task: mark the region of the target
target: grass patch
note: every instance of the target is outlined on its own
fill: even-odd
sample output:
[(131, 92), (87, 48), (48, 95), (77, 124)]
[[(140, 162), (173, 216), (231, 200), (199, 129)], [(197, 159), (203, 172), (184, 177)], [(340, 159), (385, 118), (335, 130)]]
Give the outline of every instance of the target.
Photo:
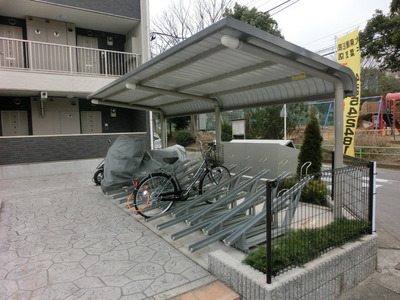
[[(338, 247), (350, 241), (354, 241), (366, 233), (370, 227), (368, 222), (361, 220), (350, 220), (342, 218), (335, 221), (321, 228), (294, 230), (287, 233), (282, 237), (274, 240), (274, 245), (272, 248), (272, 274), (276, 275), (281, 271), (287, 268), (297, 266), (301, 266), (310, 261), (320, 256), (326, 249)], [(260, 271), (266, 274), (266, 250), (265, 246), (259, 246), (257, 250), (249, 253), (243, 261), (243, 263), (247, 264)]]

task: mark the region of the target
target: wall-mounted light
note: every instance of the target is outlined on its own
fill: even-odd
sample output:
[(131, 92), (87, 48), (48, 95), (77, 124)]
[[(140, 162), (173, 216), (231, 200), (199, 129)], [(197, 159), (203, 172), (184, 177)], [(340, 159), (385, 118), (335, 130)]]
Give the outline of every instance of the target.
[(113, 37), (108, 36), (107, 39), (107, 45), (109, 46), (113, 46)]
[(13, 100), (14, 104), (19, 105), (23, 102), (22, 101), (20, 98), (14, 98)]
[(110, 111), (110, 116), (113, 117), (117, 117), (117, 113), (116, 108), (111, 108)]

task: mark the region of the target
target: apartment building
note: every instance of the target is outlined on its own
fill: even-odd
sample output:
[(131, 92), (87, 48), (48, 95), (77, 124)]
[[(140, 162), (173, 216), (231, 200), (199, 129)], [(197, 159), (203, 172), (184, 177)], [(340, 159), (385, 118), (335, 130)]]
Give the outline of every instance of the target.
[(86, 99), (87, 95), (108, 84), (120, 76), (136, 68), (149, 58), (149, 37), (148, 0), (2, 0), (0, 4), (0, 165), (7, 164), (91, 158), (103, 156), (109, 145), (104, 141), (121, 133), (136, 135), (143, 135), (149, 130), (149, 116), (146, 112), (107, 106), (95, 106)]

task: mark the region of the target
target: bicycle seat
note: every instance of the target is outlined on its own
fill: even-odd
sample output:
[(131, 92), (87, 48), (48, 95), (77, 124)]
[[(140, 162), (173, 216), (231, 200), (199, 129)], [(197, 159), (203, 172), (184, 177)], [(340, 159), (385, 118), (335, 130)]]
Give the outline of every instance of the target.
[(164, 162), (172, 165), (173, 164), (180, 158), (178, 157), (164, 157), (163, 160)]

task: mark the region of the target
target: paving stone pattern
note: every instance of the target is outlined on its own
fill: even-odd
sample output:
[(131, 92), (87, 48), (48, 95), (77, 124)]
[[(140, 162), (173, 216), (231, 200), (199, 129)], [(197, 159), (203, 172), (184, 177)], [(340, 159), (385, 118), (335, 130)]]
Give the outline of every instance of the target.
[(210, 275), (209, 273), (140, 223), (134, 217), (105, 198), (99, 189), (90, 180), (91, 174), (75, 174), (4, 180), (0, 180), (0, 195), (2, 202), (0, 217), (0, 299), (153, 299), (156, 295)]

